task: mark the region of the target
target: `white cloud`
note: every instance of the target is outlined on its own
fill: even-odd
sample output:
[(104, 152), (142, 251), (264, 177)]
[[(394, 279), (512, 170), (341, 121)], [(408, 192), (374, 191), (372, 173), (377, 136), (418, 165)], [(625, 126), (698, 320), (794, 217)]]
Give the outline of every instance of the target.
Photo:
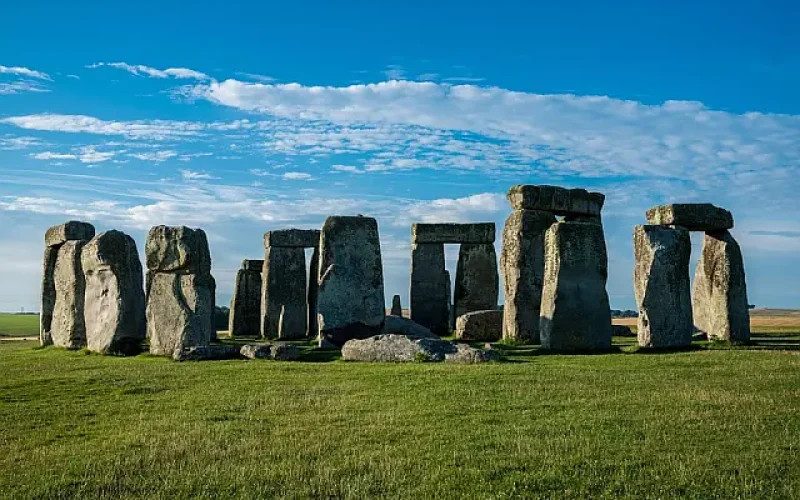
[(0, 119), (0, 123), (10, 124), (27, 130), (54, 131), (73, 133), (84, 133), (104, 135), (118, 135), (133, 138), (144, 138), (161, 139), (165, 138), (194, 136), (200, 134), (206, 127), (204, 123), (163, 120), (113, 121), (108, 121), (85, 115), (35, 114)]
[(282, 175), (282, 179), (291, 180), (308, 180), (314, 178), (310, 174), (302, 172), (287, 172)]
[(51, 77), (47, 74), (43, 72), (34, 70), (24, 67), (9, 67), (0, 65), (0, 74), (8, 74), (51, 81)]
[(116, 152), (108, 151), (98, 151), (92, 146), (87, 146), (78, 148), (77, 153), (59, 153), (47, 151), (31, 154), (30, 157), (37, 160), (77, 160), (83, 163), (90, 164), (102, 163), (111, 159), (116, 155)]
[(158, 163), (166, 161), (173, 157), (178, 156), (177, 152), (170, 150), (160, 150), (162, 151), (157, 151), (141, 153), (134, 153), (127, 155), (136, 159)]
[(169, 68), (162, 70), (143, 65), (133, 65), (123, 62), (106, 63), (101, 62), (86, 66), (92, 69), (105, 66), (124, 70), (132, 74), (139, 76), (145, 76), (162, 79), (171, 77), (181, 79), (210, 80), (209, 76), (201, 72), (185, 68)]
[(207, 173), (197, 172), (184, 169), (180, 170), (181, 177), (185, 180), (191, 181), (198, 180), (206, 180), (215, 179), (215, 177)]
[(264, 83), (270, 83), (275, 81), (275, 78), (269, 76), (251, 73), (241, 72), (237, 72), (236, 74), (250, 80), (252, 80)]
[(18, 94), (24, 92), (36, 92), (40, 93), (49, 91), (48, 89), (44, 88), (35, 82), (25, 81), (18, 81), (16, 82), (0, 82), (0, 95), (7, 95)]
[(361, 170), (354, 166), (348, 165), (338, 165), (338, 164), (331, 167), (332, 171), (339, 172), (343, 172), (357, 174), (364, 174), (365, 172)]

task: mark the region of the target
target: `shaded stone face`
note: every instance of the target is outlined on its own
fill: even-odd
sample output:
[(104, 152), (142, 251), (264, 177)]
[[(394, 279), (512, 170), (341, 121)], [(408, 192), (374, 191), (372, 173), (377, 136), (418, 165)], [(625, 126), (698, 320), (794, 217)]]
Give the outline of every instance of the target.
[(261, 273), (263, 269), (264, 260), (249, 259), (245, 259), (242, 263), (241, 268), (243, 270), (256, 272)]
[(260, 336), (261, 314), (262, 284), (261, 268), (256, 271), (241, 269), (237, 271), (234, 294), (231, 301), (229, 320), (229, 332), (231, 336)]
[(493, 243), (495, 239), (495, 223), (468, 223), (464, 224), (454, 223), (417, 223), (412, 225), (412, 243), (416, 243), (420, 244), (425, 243), (462, 244)]
[(377, 222), (374, 218), (334, 216), (327, 218), (323, 226), (320, 241), (318, 316), (321, 340), (326, 339), (337, 345), (342, 345), (341, 340), (368, 336), (380, 333), (385, 315), (385, 303), (382, 262)]
[(55, 299), (50, 329), (53, 345), (70, 349), (78, 349), (86, 346), (86, 335), (84, 315), (85, 280), (81, 265), (81, 252), (86, 242), (80, 241), (68, 241), (59, 248), (54, 270)]
[(727, 230), (706, 233), (700, 258), (697, 265), (694, 281), (693, 295), (694, 325), (702, 332), (706, 333), (709, 339), (745, 342), (750, 339), (750, 324), (745, 275), (741, 251), (737, 242)]
[(456, 322), (455, 333), (456, 338), (460, 340), (471, 341), (481, 341), (492, 342), (500, 340), (503, 328), (503, 310), (486, 310), (484, 311), (476, 311), (465, 314), (457, 318)]
[(399, 295), (394, 295), (393, 298), (391, 311), (391, 315), (396, 316), (402, 316), (402, 307), (400, 297)]
[(637, 225), (634, 230), (634, 249), (635, 253), (634, 288), (639, 312), (638, 321), (638, 342), (640, 346), (657, 348), (684, 347), (691, 345), (693, 329), (689, 274), (689, 265), (691, 250), (689, 231), (653, 225)]
[(449, 277), (445, 269), (444, 245), (440, 243), (425, 244), (413, 243), (412, 248), (411, 263), (410, 318), (440, 336), (448, 335), (451, 331), (449, 316), (449, 304), (450, 300)]
[(266, 338), (299, 339), (306, 337), (308, 319), (305, 256), (305, 250), (301, 247), (268, 247), (265, 252), (261, 306), (262, 320), (261, 335)]
[(493, 244), (462, 244), (459, 251), (454, 292), (454, 309), (456, 318), (469, 312), (493, 309), (497, 308), (499, 289), (499, 278), (496, 252)]
[(95, 229), (92, 224), (78, 221), (68, 221), (66, 223), (49, 228), (46, 232), (45, 237), (45, 246), (59, 246), (68, 241), (73, 240), (87, 241), (91, 239), (95, 236)]
[(307, 305), (308, 323), (306, 337), (313, 338), (318, 336), (319, 332), (317, 316), (317, 307), (318, 289), (319, 285), (318, 281), (319, 269), (319, 247), (314, 247), (311, 257), (309, 271), (307, 294)]
[(183, 226), (160, 226), (152, 227), (147, 238), (145, 248), (147, 269), (153, 271), (191, 273), (201, 275), (210, 275), (211, 262), (207, 239), (203, 229), (193, 229)]
[(202, 276), (193, 274), (163, 273), (158, 272), (151, 274), (146, 308), (147, 328), (151, 354), (173, 356), (176, 351), (181, 352), (191, 348), (208, 346), (212, 338), (212, 324), (209, 318), (213, 316), (213, 296), (210, 275)]
[(500, 266), (503, 277), (505, 299), (504, 304), (503, 338), (519, 342), (528, 342), (539, 343), (539, 319), (544, 273), (544, 248), (545, 232), (557, 220), (552, 213), (538, 210), (515, 210), (507, 219), (504, 227)]
[(265, 248), (270, 247), (287, 247), (310, 248), (319, 246), (320, 230), (285, 229), (266, 232), (264, 236), (264, 244)]
[(514, 210), (538, 210), (547, 211), (559, 215), (580, 215), (599, 216), (603, 207), (605, 197), (602, 193), (594, 192), (589, 192), (584, 189), (567, 189), (555, 186), (539, 185), (515, 185), (508, 190), (507, 198)]
[(134, 240), (129, 236), (121, 232), (112, 230), (99, 234), (84, 247), (81, 258), (85, 282), (85, 319), (87, 346), (89, 350), (105, 353), (137, 354), (140, 350), (141, 343), (146, 337), (145, 311), (145, 299), (143, 285), (143, 271)]
[(40, 344), (43, 346), (52, 345), (51, 326), (56, 297), (56, 292), (54, 272), (58, 255), (58, 247), (51, 246), (47, 246), (44, 251), (40, 309)]
[(602, 226), (595, 224), (563, 221), (550, 226), (545, 235), (545, 273), (540, 314), (540, 332), (542, 348), (556, 350), (605, 350), (610, 348), (612, 332), (609, 302), (606, 290), (607, 270), (607, 255)]
[(648, 223), (654, 225), (662, 225), (679, 226), (692, 231), (709, 231), (724, 230), (732, 228), (734, 224), (733, 217), (729, 211), (711, 204), (673, 204), (654, 207), (646, 211)]

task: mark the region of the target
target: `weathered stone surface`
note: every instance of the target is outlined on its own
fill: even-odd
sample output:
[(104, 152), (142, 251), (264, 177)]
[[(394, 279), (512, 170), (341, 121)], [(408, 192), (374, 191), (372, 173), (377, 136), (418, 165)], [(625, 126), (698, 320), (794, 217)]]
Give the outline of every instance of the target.
[(320, 230), (285, 229), (283, 230), (269, 231), (264, 234), (264, 244), (265, 248), (272, 247), (289, 247), (306, 248), (319, 247)]
[(150, 353), (157, 355), (172, 355), (176, 351), (183, 351), (191, 347), (207, 346), (212, 338), (213, 304), (210, 275), (200, 276), (193, 274), (163, 273), (157, 272), (150, 275), (150, 284), (146, 299), (147, 334), (150, 345)]
[(454, 295), (454, 306), (456, 318), (469, 312), (493, 309), (497, 309), (499, 289), (499, 281), (498, 266), (495, 248), (493, 244), (462, 244), (460, 248), (457, 266)]
[(342, 358), (347, 361), (392, 362), (427, 362), (446, 361), (459, 363), (468, 362), (481, 362), (497, 359), (496, 353), (492, 351), (483, 351), (464, 344), (456, 344), (436, 339), (431, 339), (387, 334), (389, 335), (379, 335), (364, 339), (349, 340), (342, 348)]
[(412, 225), (412, 243), (421, 244), (433, 244), (438, 243), (445, 244), (460, 244), (469, 243), (473, 244), (484, 243), (493, 243), (495, 239), (495, 223), (416, 223)]
[(594, 192), (589, 192), (584, 189), (567, 189), (555, 186), (541, 185), (515, 185), (508, 190), (507, 197), (514, 210), (541, 210), (551, 212), (557, 215), (582, 215), (599, 216), (603, 206), (605, 197), (602, 193)]
[(200, 229), (193, 229), (183, 226), (167, 226), (161, 225), (152, 227), (147, 238), (145, 248), (147, 269), (152, 271), (189, 273), (200, 275), (210, 275), (211, 261), (207, 238), (205, 232)]
[(241, 270), (256, 272), (261, 273), (263, 269), (264, 260), (252, 259), (244, 259), (241, 266)]
[(384, 322), (383, 333), (386, 334), (394, 334), (427, 338), (438, 338), (438, 336), (434, 334), (427, 328), (407, 318), (399, 317), (401, 316), (390, 315), (385, 318)]
[(271, 359), (271, 344), (248, 344), (241, 346), (240, 351), (240, 356), (250, 359)]
[(691, 247), (689, 232), (685, 230), (652, 225), (637, 225), (634, 230), (634, 250), (635, 254), (634, 289), (639, 312), (638, 321), (638, 342), (640, 346), (657, 348), (684, 347), (691, 344), (693, 329), (689, 274), (689, 266)]
[(449, 270), (445, 270), (444, 273), (445, 288), (446, 292), (447, 316), (447, 329), (445, 333), (446, 335), (450, 335), (454, 331), (455, 325), (455, 311), (452, 302), (453, 293), (452, 292), (452, 282)]
[(504, 312), (501, 310), (486, 310), (482, 311), (474, 311), (458, 317), (456, 321), (455, 334), (456, 338), (460, 340), (473, 341), (486, 341), (490, 342), (497, 341), (502, 337), (503, 325), (503, 316)]
[(697, 265), (694, 281), (693, 296), (694, 322), (698, 330), (707, 334), (709, 339), (742, 342), (750, 341), (750, 326), (745, 274), (742, 254), (739, 245), (727, 230), (706, 233), (700, 258)]
[(394, 316), (398, 316), (402, 317), (402, 307), (400, 297), (399, 295), (394, 295), (393, 297), (392, 306), (390, 314)]
[(374, 218), (357, 216), (333, 216), (326, 219), (321, 232), (319, 277), (318, 316), (321, 338), (326, 338), (333, 343), (339, 345), (352, 338), (363, 338), (379, 333), (382, 329), (385, 313), (385, 303), (382, 262), (377, 222)]
[(69, 240), (59, 248), (54, 271), (54, 279), (56, 294), (50, 332), (52, 341), (55, 346), (71, 349), (82, 348), (86, 346), (86, 335), (84, 313), (85, 281), (81, 265), (81, 254), (85, 241)]
[(307, 333), (307, 338), (314, 338), (319, 336), (318, 320), (317, 315), (317, 305), (319, 282), (319, 247), (314, 247), (311, 257), (310, 262), (307, 292), (307, 314), (308, 318)]
[(270, 358), (277, 361), (291, 361), (299, 359), (301, 354), (301, 350), (298, 346), (290, 344), (273, 344), (270, 349)]
[(256, 270), (241, 269), (237, 271), (234, 292), (231, 302), (229, 317), (229, 334), (234, 337), (239, 336), (260, 336), (261, 314), (262, 284), (261, 269)]
[(724, 230), (732, 228), (734, 224), (733, 217), (729, 211), (711, 204), (673, 204), (653, 207), (646, 211), (646, 216), (650, 225), (665, 225), (679, 226), (694, 231), (707, 231)]
[(69, 221), (63, 224), (51, 227), (46, 231), (45, 238), (45, 245), (49, 247), (58, 246), (70, 240), (76, 240), (87, 241), (91, 239), (95, 236), (95, 229), (93, 225), (88, 223), (77, 221)]
[(39, 339), (42, 346), (52, 345), (51, 326), (56, 297), (56, 291), (54, 275), (56, 263), (58, 255), (58, 247), (54, 246), (46, 246), (44, 251), (40, 309), (40, 332)]
[(203, 346), (193, 346), (175, 350), (172, 355), (176, 361), (194, 361), (221, 360), (236, 359), (241, 357), (240, 347), (232, 345), (205, 345)]
[(445, 267), (444, 246), (440, 243), (431, 244), (412, 244), (411, 267), (410, 306), (410, 318), (439, 336), (449, 335), (451, 331), (449, 316), (449, 304), (450, 300), (449, 281)]
[(544, 237), (546, 230), (557, 220), (551, 212), (536, 210), (516, 210), (507, 218), (504, 229), (500, 263), (504, 284), (504, 305), (503, 338), (514, 341), (539, 343), (539, 316), (544, 273)]
[(85, 279), (85, 302), (84, 306), (87, 347), (92, 351), (107, 353), (138, 354), (146, 336), (145, 313), (145, 300), (143, 284), (143, 270), (135, 242), (131, 237), (119, 231), (111, 230), (98, 235), (85, 245), (81, 254), (82, 267)]
[(261, 330), (262, 336), (266, 338), (300, 339), (305, 337), (307, 330), (307, 300), (305, 252), (302, 247), (271, 247), (266, 248), (263, 276), (261, 310), (262, 317)]
[(545, 237), (545, 273), (540, 314), (540, 332), (542, 348), (556, 350), (602, 350), (610, 348), (612, 332), (609, 302), (606, 290), (607, 270), (607, 252), (602, 227), (595, 224), (572, 222), (559, 222), (548, 228)]

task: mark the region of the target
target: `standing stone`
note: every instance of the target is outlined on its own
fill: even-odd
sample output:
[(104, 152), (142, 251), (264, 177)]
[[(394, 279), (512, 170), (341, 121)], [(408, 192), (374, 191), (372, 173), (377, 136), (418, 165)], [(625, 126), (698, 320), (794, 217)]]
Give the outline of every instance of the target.
[(456, 319), (454, 313), (454, 309), (452, 301), (453, 296), (452, 289), (452, 281), (450, 271), (445, 269), (444, 273), (444, 277), (446, 293), (447, 315), (447, 325), (448, 325), (446, 333), (448, 336), (452, 333), (455, 327), (455, 323)]
[(382, 262), (377, 221), (370, 217), (331, 216), (327, 218), (321, 231), (320, 246), (318, 313), (321, 344), (328, 342), (340, 347), (349, 339), (370, 337), (381, 332), (385, 314), (385, 303)]
[(551, 212), (535, 210), (515, 210), (506, 221), (502, 237), (501, 268), (503, 276), (505, 297), (504, 304), (503, 338), (519, 342), (539, 343), (539, 317), (544, 275), (544, 237), (546, 230), (557, 220)]
[(234, 294), (231, 301), (229, 320), (229, 333), (231, 337), (242, 336), (260, 336), (261, 310), (262, 282), (261, 272), (263, 267), (263, 260), (245, 260), (242, 264), (242, 268), (237, 271)]
[(134, 240), (130, 236), (118, 231), (112, 230), (97, 235), (83, 249), (81, 259), (85, 282), (85, 321), (87, 346), (90, 351), (108, 353), (137, 354), (146, 335), (145, 314), (145, 300), (143, 284), (143, 271)]
[(449, 316), (449, 280), (445, 266), (444, 246), (440, 243), (413, 243), (411, 259), (410, 319), (426, 327), (435, 334), (441, 336), (446, 336), (452, 331)]
[(392, 306), (391, 311), (391, 315), (395, 316), (399, 316), (402, 317), (402, 311), (401, 300), (399, 295), (394, 295), (393, 298)]
[(171, 356), (191, 348), (208, 346), (214, 336), (214, 296), (215, 282), (210, 273), (211, 261), (206, 234), (200, 229), (193, 229), (183, 226), (175, 227), (155, 226), (149, 232), (145, 248), (148, 271), (147, 279), (146, 302), (147, 335), (149, 339), (151, 354)]
[[(264, 338), (299, 339), (306, 337), (308, 319), (305, 257), (305, 251), (303, 247), (277, 247), (271, 246), (266, 248), (264, 263), (261, 310), (263, 315), (261, 333)], [(285, 317), (281, 323), (282, 311)]]
[(691, 243), (689, 232), (685, 230), (651, 225), (637, 225), (634, 231), (635, 266), (634, 271), (634, 289), (639, 312), (638, 321), (638, 344), (643, 347), (665, 348), (670, 347), (683, 347), (691, 345), (693, 329), (689, 274)]
[(481, 244), (462, 244), (460, 247), (456, 273), (454, 300), (455, 317), (457, 318), (469, 312), (496, 309), (498, 301), (499, 287), (499, 280), (497, 259), (494, 245), (489, 243)]
[(85, 281), (81, 263), (81, 254), (85, 241), (67, 241), (60, 246), (54, 269), (55, 299), (52, 316), (50, 334), (54, 345), (71, 349), (78, 349), (86, 346), (86, 334), (84, 316)]
[(608, 296), (606, 291), (607, 269), (607, 255), (602, 226), (596, 224), (573, 222), (561, 222), (551, 225), (545, 235), (545, 273), (540, 314), (540, 332), (542, 348), (557, 350), (602, 350), (610, 348), (612, 335), (611, 317)]
[(750, 338), (750, 326), (745, 274), (742, 255), (739, 245), (727, 230), (706, 233), (700, 258), (697, 265), (694, 281), (693, 298), (694, 318), (695, 326), (711, 339), (740, 342), (747, 342)]
[(306, 338), (316, 338), (319, 334), (317, 315), (317, 308), (319, 265), (319, 248), (318, 244), (313, 247), (313, 251), (311, 257), (309, 271), (307, 295), (307, 308), (308, 322)]

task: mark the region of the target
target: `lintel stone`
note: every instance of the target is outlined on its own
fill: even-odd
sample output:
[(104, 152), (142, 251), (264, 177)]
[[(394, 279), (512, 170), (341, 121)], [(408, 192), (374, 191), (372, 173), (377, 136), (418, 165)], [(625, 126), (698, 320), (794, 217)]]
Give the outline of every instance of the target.
[(548, 211), (560, 216), (577, 215), (599, 216), (604, 204), (605, 196), (598, 192), (590, 192), (584, 189), (568, 189), (556, 186), (542, 185), (515, 185), (510, 188), (507, 194), (507, 198), (514, 210), (539, 210)]
[(318, 247), (320, 235), (320, 230), (288, 229), (282, 230), (269, 231), (264, 234), (264, 244), (265, 248), (272, 247), (296, 247), (309, 248)]
[(412, 225), (412, 243), (470, 244), (493, 243), (495, 239), (495, 223), (468, 223), (464, 224), (452, 223), (416, 223)]
[(257, 259), (244, 259), (242, 262), (241, 269), (247, 271), (251, 271), (262, 272), (264, 261), (263, 259), (259, 260)]
[(691, 203), (687, 204), (674, 204), (657, 206), (649, 209), (646, 214), (649, 224), (667, 226), (677, 226), (685, 228), (691, 231), (715, 231), (731, 229), (734, 225), (733, 216), (729, 211), (708, 203)]
[(66, 223), (51, 227), (46, 231), (45, 238), (45, 243), (48, 247), (61, 245), (67, 241), (74, 240), (89, 241), (95, 236), (95, 227), (91, 224), (79, 221), (68, 221)]

